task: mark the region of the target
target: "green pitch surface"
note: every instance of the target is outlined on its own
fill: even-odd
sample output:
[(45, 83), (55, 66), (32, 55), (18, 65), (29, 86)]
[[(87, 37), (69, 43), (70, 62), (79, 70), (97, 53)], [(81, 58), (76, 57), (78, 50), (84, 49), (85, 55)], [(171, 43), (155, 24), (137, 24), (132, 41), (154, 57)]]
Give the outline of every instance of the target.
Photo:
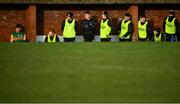
[(16, 43), (12, 44), (8, 43), (0, 43), (0, 102), (180, 102), (180, 43), (71, 43), (49, 44), (45, 43), (39, 44), (32, 43), (20, 44)]

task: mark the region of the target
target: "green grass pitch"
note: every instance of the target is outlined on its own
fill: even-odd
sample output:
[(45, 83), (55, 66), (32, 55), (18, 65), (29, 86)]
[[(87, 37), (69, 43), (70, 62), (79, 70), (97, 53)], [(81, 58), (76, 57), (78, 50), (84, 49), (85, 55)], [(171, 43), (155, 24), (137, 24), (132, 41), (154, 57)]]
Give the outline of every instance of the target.
[(149, 42), (147, 43), (54, 43), (50, 44), (44, 43), (36, 44), (38, 43), (27, 43), (23, 44), (17, 43), (0, 43), (0, 102), (180, 102), (180, 43), (153, 43)]

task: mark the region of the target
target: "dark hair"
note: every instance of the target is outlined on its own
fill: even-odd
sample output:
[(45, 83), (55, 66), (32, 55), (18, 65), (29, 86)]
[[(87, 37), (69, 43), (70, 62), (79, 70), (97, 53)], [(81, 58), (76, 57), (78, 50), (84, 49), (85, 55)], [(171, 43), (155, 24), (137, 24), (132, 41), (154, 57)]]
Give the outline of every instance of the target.
[(67, 15), (67, 16), (72, 18), (73, 17), (73, 13), (72, 12), (68, 12)]
[(161, 28), (156, 28), (155, 31), (157, 31), (159, 34), (161, 32)]
[(22, 29), (21, 30), (22, 33), (24, 31), (24, 27), (22, 25), (18, 24), (17, 23), (16, 28)]
[(125, 16), (130, 17), (131, 17), (130, 13), (125, 13)]
[(87, 11), (83, 14), (91, 14), (91, 12), (89, 11)]
[(55, 33), (55, 30), (54, 29), (50, 29), (49, 33), (50, 32)]
[(107, 18), (109, 14), (107, 11), (103, 11), (102, 14), (104, 14)]
[(145, 14), (141, 14), (140, 17), (141, 18), (145, 18), (146, 17)]
[(175, 10), (171, 10), (170, 9), (169, 14), (175, 15)]
[(130, 17), (130, 20), (132, 20), (132, 17), (130, 13), (126, 13), (125, 16)]
[(21, 30), (23, 26), (19, 24), (18, 25), (17, 23), (16, 28), (21, 28)]

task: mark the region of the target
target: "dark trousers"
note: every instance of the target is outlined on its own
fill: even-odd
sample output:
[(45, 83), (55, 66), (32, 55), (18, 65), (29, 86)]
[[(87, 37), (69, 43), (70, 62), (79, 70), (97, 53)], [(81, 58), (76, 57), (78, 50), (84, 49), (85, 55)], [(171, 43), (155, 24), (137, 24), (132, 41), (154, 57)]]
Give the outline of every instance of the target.
[(95, 34), (92, 34), (84, 33), (83, 38), (84, 38), (84, 42), (92, 42), (93, 41), (95, 36), (93, 35)]
[(119, 38), (119, 42), (130, 42), (132, 40), (130, 39), (123, 39)]
[(147, 41), (146, 37), (145, 39), (138, 38), (140, 39), (138, 40), (143, 42)]
[(177, 36), (177, 41), (180, 41), (180, 32)]
[(101, 38), (101, 42), (110, 42), (111, 38)]
[(64, 38), (64, 42), (75, 42), (75, 38)]
[(172, 42), (173, 40), (174, 42), (173, 38), (177, 35), (173, 34), (167, 34), (166, 32), (165, 37), (166, 41)]
[(91, 42), (95, 39), (84, 39), (84, 42)]

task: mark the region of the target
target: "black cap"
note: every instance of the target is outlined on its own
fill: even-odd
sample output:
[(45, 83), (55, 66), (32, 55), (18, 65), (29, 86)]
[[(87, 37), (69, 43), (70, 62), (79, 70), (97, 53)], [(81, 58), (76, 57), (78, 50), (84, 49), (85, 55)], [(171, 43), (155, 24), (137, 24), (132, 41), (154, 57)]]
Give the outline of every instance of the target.
[(108, 12), (107, 11), (103, 11), (102, 14), (104, 14), (107, 18), (108, 16)]
[(24, 27), (22, 25), (18, 24), (17, 23), (16, 28), (22, 29), (21, 30), (22, 33), (24, 31)]
[(91, 14), (91, 12), (90, 11), (86, 11), (85, 14)]
[(68, 12), (67, 15), (67, 16), (72, 18), (73, 17), (73, 13), (72, 12)]
[(16, 28), (23, 28), (23, 26), (19, 24), (18, 25), (17, 23)]
[(145, 18), (146, 17), (145, 14), (141, 14), (140, 17), (141, 18)]
[(161, 28), (156, 28), (155, 31), (157, 31), (159, 34), (161, 32)]
[(131, 17), (130, 13), (126, 13), (125, 16), (130, 17)]
[(175, 15), (175, 10), (169, 10), (169, 13)]

